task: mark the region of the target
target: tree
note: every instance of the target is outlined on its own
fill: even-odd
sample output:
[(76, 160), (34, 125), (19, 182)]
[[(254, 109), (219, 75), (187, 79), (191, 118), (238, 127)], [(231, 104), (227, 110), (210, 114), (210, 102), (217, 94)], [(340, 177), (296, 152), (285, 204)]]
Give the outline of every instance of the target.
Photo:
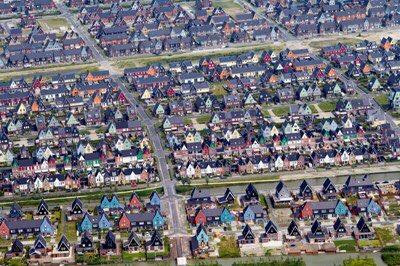
[(207, 175), (205, 179), (207, 186), (209, 183), (209, 177)]

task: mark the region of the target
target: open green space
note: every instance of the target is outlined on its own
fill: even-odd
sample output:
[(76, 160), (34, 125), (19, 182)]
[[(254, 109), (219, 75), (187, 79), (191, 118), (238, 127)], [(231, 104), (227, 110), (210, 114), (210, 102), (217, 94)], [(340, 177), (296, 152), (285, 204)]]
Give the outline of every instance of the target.
[(381, 254), (381, 256), (383, 261), (389, 266), (398, 266), (400, 263), (400, 245), (394, 245), (392, 246), (387, 246), (381, 249), (382, 256)]
[(336, 108), (336, 102), (322, 102), (317, 106), (324, 112), (331, 112), (335, 110)]
[(375, 98), (379, 104), (383, 107), (387, 106), (388, 104), (388, 95), (379, 95), (375, 97)]
[(354, 44), (362, 41), (362, 40), (354, 38), (340, 38), (340, 40), (333, 40), (315, 41), (311, 41), (309, 44), (310, 47), (317, 49), (321, 49), (322, 47), (335, 45), (340, 42), (343, 44), (350, 45), (354, 45)]
[(333, 241), (336, 247), (341, 251), (351, 252), (355, 252), (357, 244), (355, 240), (351, 239), (352, 240), (341, 240)]
[(310, 108), (313, 114), (319, 113), (318, 112), (315, 106), (311, 104), (312, 105), (309, 105)]
[(220, 7), (224, 9), (235, 9), (242, 10), (242, 7), (237, 3), (233, 1), (213, 1), (212, 4), (213, 7)]
[(276, 108), (272, 109), (272, 112), (277, 116), (284, 116), (288, 115), (289, 111), (289, 107), (278, 107), (280, 108)]
[(70, 26), (69, 22), (64, 18), (44, 18), (46, 19), (41, 19), (40, 18), (39, 23), (44, 29), (53, 30), (59, 30), (61, 27), (65, 27), (69, 28)]
[(204, 115), (206, 116), (201, 116), (196, 118), (197, 123), (201, 124), (205, 124), (210, 122), (210, 116), (208, 115)]
[(384, 246), (389, 243), (393, 243), (396, 241), (396, 237), (394, 232), (390, 228), (380, 227), (376, 227), (375, 230), (377, 237), (381, 242), (383, 246)]
[(76, 241), (77, 239), (77, 233), (76, 222), (74, 221), (66, 221), (64, 231), (65, 236), (66, 236), (69, 241)]
[(262, 258), (258, 259), (255, 259), (251, 261), (238, 262), (234, 262), (231, 266), (306, 266), (306, 265), (305, 261), (301, 258), (288, 258), (279, 260), (275, 259), (271, 260)]
[(142, 252), (135, 253), (131, 253), (124, 251), (123, 250), (122, 256), (122, 260), (124, 261), (128, 261), (145, 260), (146, 258), (146, 253)]
[(233, 236), (223, 236), (218, 244), (218, 249), (219, 257), (222, 258), (231, 258), (240, 257), (240, 252), (238, 247), (236, 244), (235, 237)]
[(215, 82), (217, 83), (213, 83), (210, 90), (215, 97), (224, 97), (222, 96), (227, 95), (227, 92), (225, 88), (224, 87), (222, 82)]
[(343, 261), (343, 266), (376, 266), (374, 259), (370, 258), (355, 258), (351, 259), (351, 258)]
[(358, 241), (358, 245), (363, 248), (365, 247), (376, 248), (380, 248), (381, 246), (381, 244), (379, 240), (377, 239), (374, 239), (370, 240), (360, 240)]

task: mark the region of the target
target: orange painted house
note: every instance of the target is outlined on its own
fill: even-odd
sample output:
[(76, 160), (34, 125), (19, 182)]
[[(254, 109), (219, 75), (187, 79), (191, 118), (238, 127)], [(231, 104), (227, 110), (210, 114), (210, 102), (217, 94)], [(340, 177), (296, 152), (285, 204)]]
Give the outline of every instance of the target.
[(142, 208), (142, 204), (140, 199), (134, 191), (131, 195), (131, 196), (129, 200), (129, 205), (131, 208), (135, 208), (139, 209)]
[(88, 72), (84, 74), (83, 79), (90, 83), (102, 81), (106, 79), (110, 79), (110, 75), (108, 70), (104, 71), (102, 71)]
[(9, 229), (6, 223), (6, 220), (2, 220), (0, 224), (0, 237), (7, 237), (11, 234), (10, 233)]
[(201, 224), (206, 225), (207, 223), (207, 218), (203, 211), (200, 208), (196, 213), (194, 219), (194, 223), (197, 225)]
[(118, 225), (119, 229), (129, 229), (130, 227), (130, 221), (125, 212), (121, 215), (121, 217), (118, 222)]

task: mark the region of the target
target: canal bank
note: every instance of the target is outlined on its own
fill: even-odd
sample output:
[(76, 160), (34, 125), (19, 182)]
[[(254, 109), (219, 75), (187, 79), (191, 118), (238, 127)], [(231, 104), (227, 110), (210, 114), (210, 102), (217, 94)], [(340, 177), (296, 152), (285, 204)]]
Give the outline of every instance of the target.
[[(223, 266), (230, 266), (236, 262), (243, 262), (247, 263), (263, 261), (269, 261), (284, 260), (287, 258), (293, 258), (293, 259), (301, 257), (305, 262), (307, 266), (336, 266), (343, 265), (343, 260), (351, 258), (373, 258), (377, 266), (386, 266), (386, 264), (382, 261), (380, 252), (375, 253), (356, 253), (328, 254), (312, 255), (290, 256), (279, 256), (257, 257), (250, 257), (232, 258), (218, 259), (196, 260), (189, 260), (187, 265), (191, 266), (195, 266), (199, 265), (204, 266), (210, 265), (213, 263), (217, 263)], [(131, 265), (156, 266), (163, 266), (176, 265), (176, 261), (170, 261), (165, 261), (143, 262), (136, 262)], [(119, 264), (119, 266), (126, 265), (130, 265), (125, 263), (123, 264)]]
[[(234, 193), (244, 193), (245, 188), (248, 183), (253, 183), (260, 192), (269, 193), (274, 192), (277, 185), (280, 179), (274, 179), (272, 180), (256, 181), (250, 180), (247, 182), (243, 181), (222, 183), (218, 183), (219, 185), (217, 186), (212, 183), (207, 184), (209, 185), (204, 184), (200, 187), (207, 188), (214, 195), (219, 195), (224, 193), (228, 186)], [(295, 180), (284, 180), (285, 183), (289, 190), (298, 190), (299, 186), (303, 179), (306, 179), (307, 181), (312, 187), (317, 188), (321, 187), (328, 176), (311, 177), (304, 174), (303, 177)], [(394, 172), (374, 173), (368, 174), (372, 182), (382, 182), (400, 180), (400, 172)], [(346, 181), (349, 175), (346, 174), (342, 175), (329, 176), (330, 180), (338, 187), (342, 187), (342, 186)], [(191, 190), (190, 188), (199, 185), (192, 183), (190, 187), (185, 192), (179, 194), (189, 194)], [(362, 176), (365, 174), (354, 174), (351, 176), (357, 177)]]

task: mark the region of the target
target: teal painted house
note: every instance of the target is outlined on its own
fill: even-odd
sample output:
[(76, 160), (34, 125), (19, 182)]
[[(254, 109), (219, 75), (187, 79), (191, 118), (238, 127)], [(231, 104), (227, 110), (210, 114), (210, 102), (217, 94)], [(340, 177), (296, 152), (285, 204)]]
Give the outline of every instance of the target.
[(109, 208), (120, 208), (121, 206), (117, 197), (115, 194), (112, 194), (111, 196), (111, 200), (109, 202)]
[(229, 223), (235, 220), (234, 219), (234, 218), (227, 208), (223, 208), (223, 210), (221, 214), (220, 219), (222, 223)]
[(347, 216), (348, 214), (348, 210), (347, 206), (344, 205), (342, 201), (338, 200), (338, 201), (335, 208), (335, 214), (338, 216)]
[(162, 216), (158, 210), (156, 210), (153, 218), (152, 221), (154, 227), (160, 227), (164, 226), (165, 222)]
[(117, 208), (121, 208), (121, 206), (118, 199), (115, 194), (112, 194), (110, 198), (105, 194), (104, 194), (101, 199), (100, 205), (101, 209), (108, 209)]
[(83, 231), (91, 231), (93, 228), (93, 224), (90, 217), (88, 213), (85, 213), (81, 223), (80, 226), (80, 230)]

